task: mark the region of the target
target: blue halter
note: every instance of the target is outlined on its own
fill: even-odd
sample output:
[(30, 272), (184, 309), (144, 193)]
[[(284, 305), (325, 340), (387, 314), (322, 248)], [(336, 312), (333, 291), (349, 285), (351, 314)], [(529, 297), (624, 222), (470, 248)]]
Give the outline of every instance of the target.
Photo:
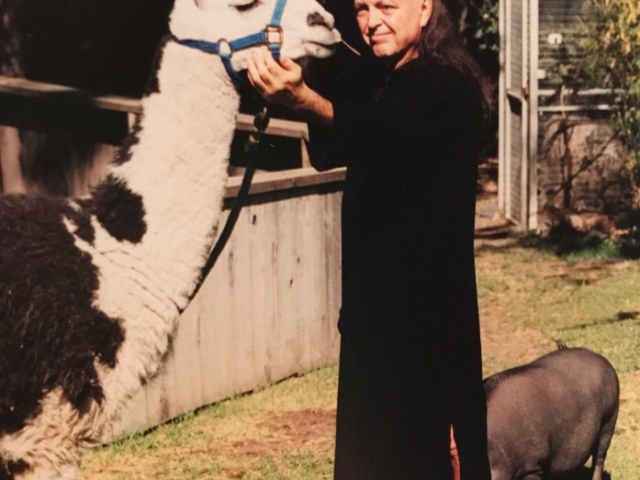
[(173, 39), (178, 43), (182, 45), (209, 53), (218, 54), (221, 58), (225, 68), (229, 76), (240, 83), (242, 79), (234, 69), (231, 63), (231, 57), (233, 52), (257, 45), (267, 45), (277, 63), (280, 58), (280, 51), (283, 39), (283, 31), (280, 25), (285, 5), (287, 0), (277, 0), (276, 6), (270, 22), (263, 31), (230, 41), (222, 39), (215, 43), (198, 40), (181, 40), (174, 37)]

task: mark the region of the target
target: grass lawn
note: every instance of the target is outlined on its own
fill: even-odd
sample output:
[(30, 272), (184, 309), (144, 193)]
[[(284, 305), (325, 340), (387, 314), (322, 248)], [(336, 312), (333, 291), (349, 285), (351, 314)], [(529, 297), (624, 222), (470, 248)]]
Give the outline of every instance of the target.
[[(485, 375), (526, 362), (555, 348), (554, 339), (559, 339), (571, 346), (583, 346), (598, 351), (608, 358), (617, 370), (621, 381), (621, 409), (616, 431), (605, 467), (613, 480), (631, 480), (640, 478), (640, 262), (599, 259), (592, 254), (561, 258), (539, 249), (525, 248), (517, 238), (477, 247), (477, 268), (485, 366)], [(82, 480), (161, 480), (216, 479), (311, 480), (331, 478), (333, 451), (337, 367), (328, 367), (210, 407), (142, 435), (138, 435), (92, 451), (83, 461)]]

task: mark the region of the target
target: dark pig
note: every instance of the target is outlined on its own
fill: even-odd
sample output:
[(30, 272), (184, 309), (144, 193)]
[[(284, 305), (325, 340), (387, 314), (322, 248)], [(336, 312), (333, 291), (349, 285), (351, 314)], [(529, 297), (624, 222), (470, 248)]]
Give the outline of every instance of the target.
[(484, 386), (487, 399), (488, 429), (488, 443), (492, 480), (522, 480), (549, 479), (583, 466), (591, 456), (593, 463), (592, 480), (602, 480), (604, 461), (613, 435), (619, 407), (619, 382), (615, 370), (604, 357), (587, 349), (571, 348), (561, 345), (561, 349), (543, 356), (528, 364), (500, 372), (485, 379)]

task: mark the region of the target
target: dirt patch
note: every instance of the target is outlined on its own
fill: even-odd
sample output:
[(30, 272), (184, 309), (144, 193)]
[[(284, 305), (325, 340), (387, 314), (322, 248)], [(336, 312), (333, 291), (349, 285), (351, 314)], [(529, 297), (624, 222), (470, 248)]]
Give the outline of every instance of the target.
[(309, 448), (326, 447), (333, 443), (336, 413), (335, 409), (327, 410), (309, 410), (293, 411), (271, 416), (258, 424), (261, 427), (266, 428), (273, 432), (278, 438), (278, 443), (289, 448), (298, 450), (304, 448)]
[(101, 458), (95, 456), (83, 465), (82, 479), (119, 480), (134, 478), (142, 480), (162, 478), (183, 478), (178, 474), (174, 477), (165, 477), (163, 472), (178, 472), (186, 469), (204, 480), (255, 478), (266, 464), (280, 472), (287, 472), (291, 467), (291, 460), (299, 454), (313, 453), (330, 457), (333, 453), (335, 433), (335, 408), (311, 409), (262, 413), (255, 415), (243, 415), (241, 421), (235, 418), (200, 418), (196, 434), (187, 436), (176, 445), (175, 438), (164, 439), (160, 444), (149, 444), (149, 451), (132, 450)]
[[(616, 449), (621, 443), (625, 445), (625, 450), (629, 451), (631, 456), (637, 458), (640, 453), (640, 444), (638, 441), (638, 433), (640, 430), (640, 371), (636, 371), (621, 379), (620, 404), (620, 409), (616, 426), (616, 434), (618, 438), (614, 439), (613, 445)], [(623, 438), (627, 439), (625, 443)]]
[(640, 405), (640, 371), (635, 371), (627, 376), (621, 383), (620, 400), (621, 403), (631, 403), (637, 406)]
[(230, 470), (224, 470), (225, 478), (234, 479), (241, 479), (245, 478), (248, 474), (249, 473), (245, 470), (228, 469)]
[[(286, 453), (304, 450), (313, 451), (332, 451), (334, 443), (336, 409), (324, 410), (307, 409), (299, 411), (293, 411), (267, 416), (256, 424), (257, 428), (267, 432), (265, 438), (248, 438), (231, 442), (216, 453), (238, 460), (245, 458), (255, 462), (261, 459), (269, 459), (279, 471), (286, 471), (287, 467), (284, 461)], [(224, 470), (225, 478), (244, 478), (247, 474), (247, 470), (237, 469)]]
[(336, 409), (324, 410), (307, 409), (307, 410), (284, 412), (286, 413), (268, 415), (256, 423), (256, 428), (262, 431), (261, 438), (245, 438), (233, 441), (216, 452), (209, 451), (196, 453), (222, 453), (228, 457), (238, 457), (263, 458), (279, 456), (286, 451), (314, 450), (331, 449), (334, 441)]

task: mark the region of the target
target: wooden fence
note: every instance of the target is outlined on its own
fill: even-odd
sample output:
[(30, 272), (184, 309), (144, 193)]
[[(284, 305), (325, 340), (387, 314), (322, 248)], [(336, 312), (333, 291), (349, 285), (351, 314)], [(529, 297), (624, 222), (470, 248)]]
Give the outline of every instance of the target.
[[(171, 355), (162, 373), (139, 394), (109, 437), (144, 429), (196, 408), (283, 378), (334, 362), (337, 358), (339, 340), (336, 325), (341, 300), (340, 207), (343, 170), (318, 174), (313, 168), (293, 171), (263, 174), (255, 178), (254, 192), (239, 219), (228, 245), (195, 299), (182, 316)], [(228, 186), (229, 195), (234, 195), (240, 178), (234, 177)]]
[[(229, 243), (195, 299), (181, 317), (171, 352), (161, 372), (134, 399), (120, 421), (104, 436), (106, 441), (127, 433), (143, 430), (197, 408), (255, 388), (267, 382), (275, 381), (331, 363), (337, 359), (339, 338), (336, 326), (341, 298), (340, 210), (344, 169), (319, 173), (310, 167), (280, 172), (261, 172), (256, 174), (248, 202), (241, 214)], [(92, 108), (126, 108), (120, 111), (135, 113), (140, 106), (135, 100), (91, 97), (68, 88), (0, 78), (0, 94), (28, 98), (47, 96), (47, 91), (64, 92), (73, 101), (91, 102)], [(305, 139), (307, 126), (277, 120), (271, 124), (271, 133)], [(230, 177), (227, 186), (225, 212), (237, 193), (241, 177)], [(0, 146), (0, 157), (5, 161), (8, 155), (16, 156), (16, 144), (8, 148), (6, 143)], [(241, 115), (238, 120), (239, 129), (250, 129), (251, 118)]]
[[(136, 116), (142, 109), (141, 100), (114, 95), (96, 94), (71, 87), (0, 75), (0, 172), (2, 179), (0, 191), (7, 193), (16, 193), (28, 191), (44, 191), (48, 193), (58, 194), (62, 191), (75, 195), (83, 194), (103, 176), (106, 166), (134, 123)], [(310, 166), (306, 145), (308, 138), (308, 127), (305, 123), (273, 118), (265, 133), (272, 138), (285, 137), (299, 140), (300, 165), (304, 167)], [(41, 150), (50, 148), (58, 153), (63, 152), (70, 158), (55, 158), (59, 163), (57, 175), (58, 185), (41, 178), (39, 182), (34, 180), (33, 175), (21, 175), (20, 163), (29, 170), (44, 170), (51, 171), (50, 165), (43, 165), (42, 159), (49, 157)], [(245, 132), (253, 130), (253, 115), (237, 114), (236, 129)], [(231, 168), (232, 173), (241, 173), (243, 169)], [(60, 181), (59, 177), (65, 177), (64, 186), (59, 185)], [(23, 141), (18, 134), (19, 129), (22, 133)]]

